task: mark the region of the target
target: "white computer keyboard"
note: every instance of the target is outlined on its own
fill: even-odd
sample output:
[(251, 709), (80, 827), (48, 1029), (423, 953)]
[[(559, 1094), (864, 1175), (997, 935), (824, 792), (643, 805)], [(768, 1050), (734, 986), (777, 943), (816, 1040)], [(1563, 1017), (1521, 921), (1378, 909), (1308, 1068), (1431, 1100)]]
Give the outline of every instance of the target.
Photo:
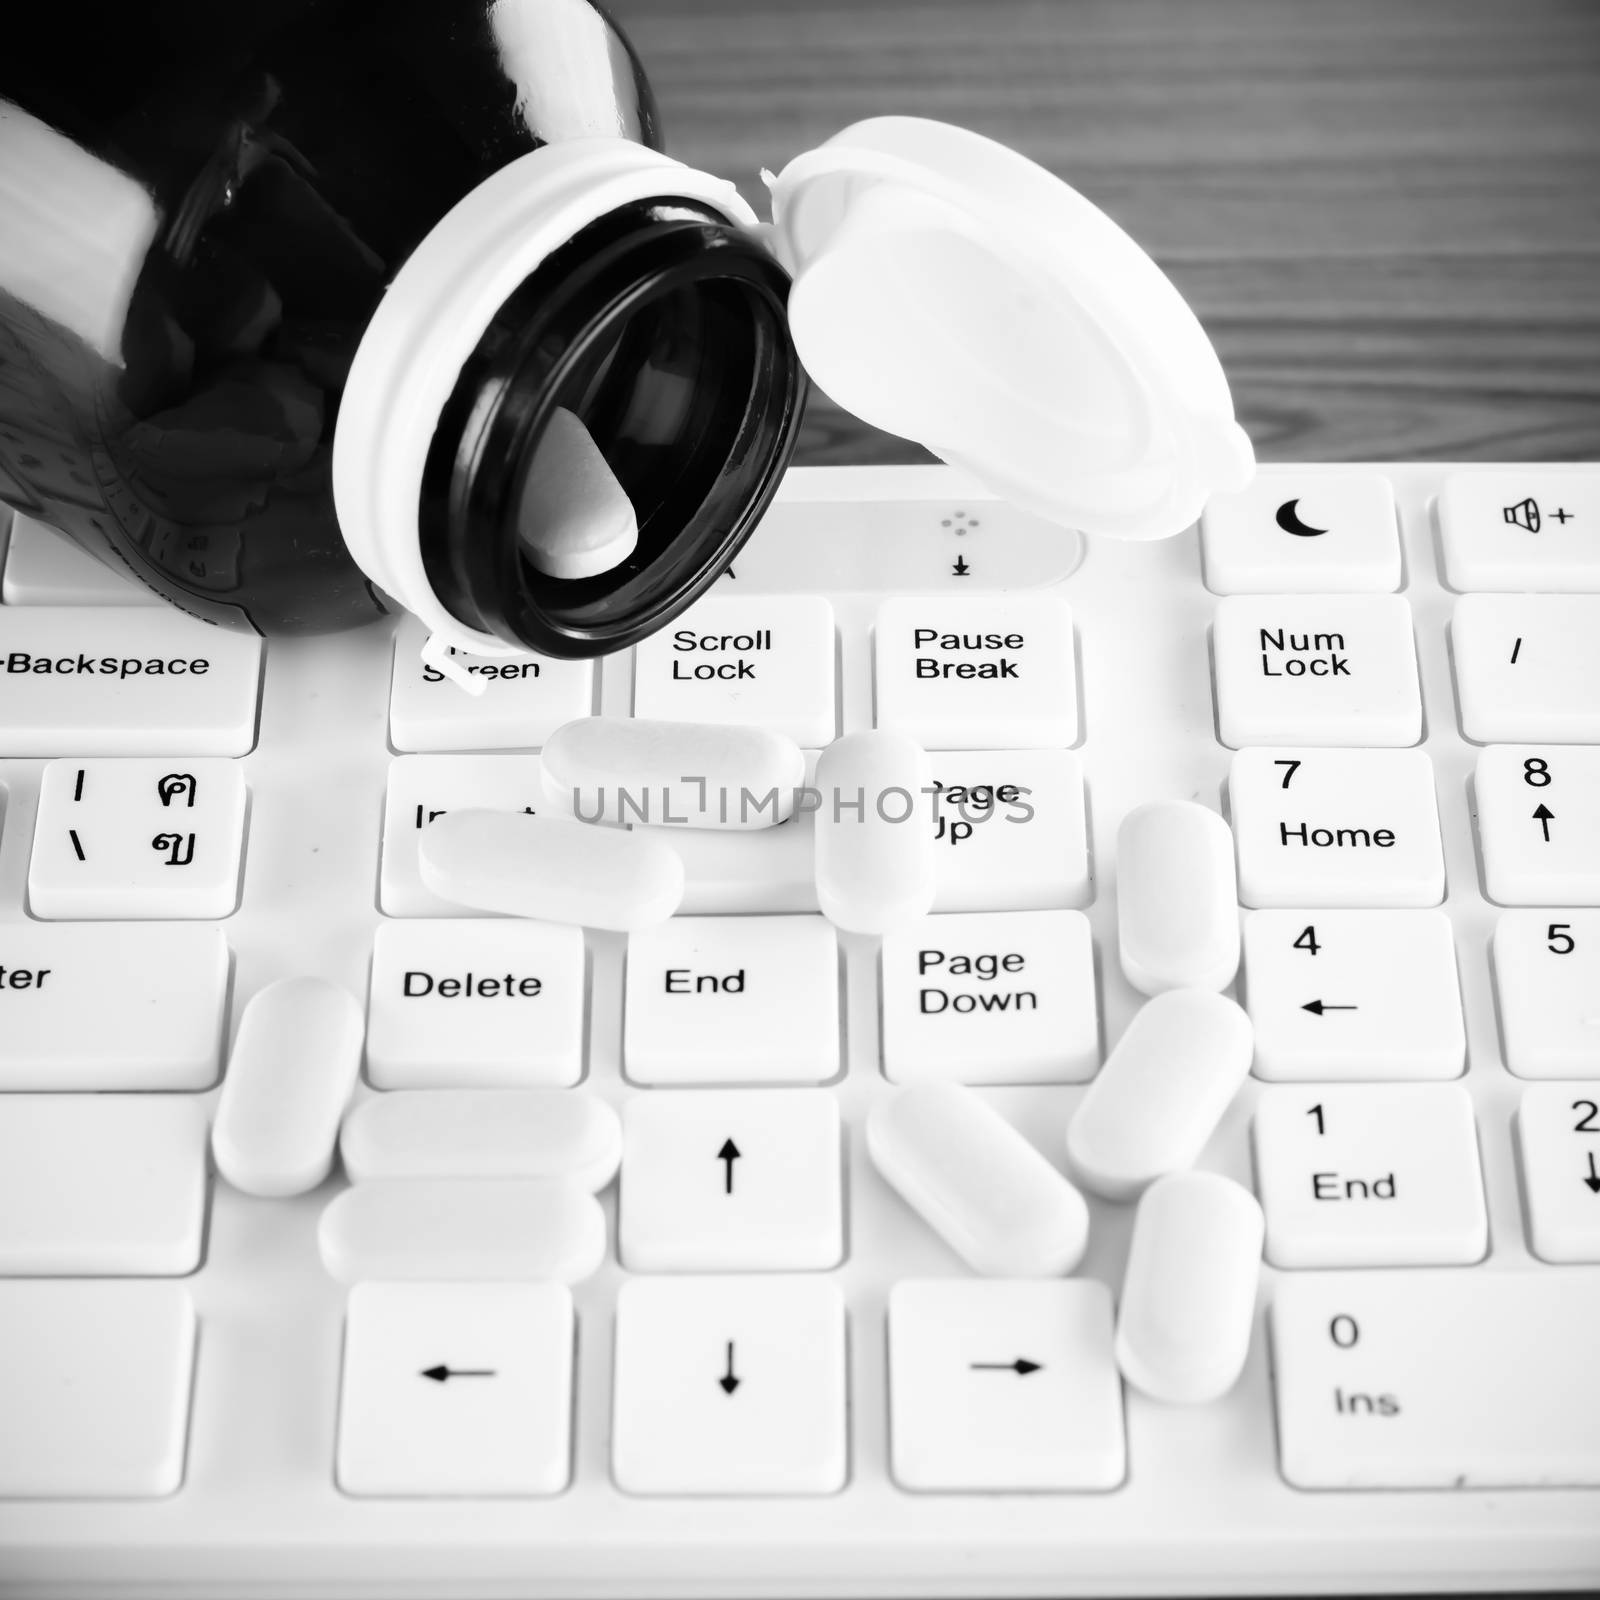
[[(1251, 490), (1171, 542), (1083, 545), (925, 468), (800, 470), (731, 575), (676, 630), (603, 664), (501, 668), (477, 700), (421, 668), (411, 627), (260, 646), (150, 604), (19, 518), (11, 536), (0, 623), (0, 1591), (6, 1594), (576, 1596), (1275, 1594), (1576, 1587), (1600, 1582), (1600, 470), (1588, 467), (1267, 467)], [(1068, 1116), (1142, 1001), (1119, 964), (1115, 845), (1122, 816), (1146, 799), (1198, 799), (1234, 830), (1255, 1069), (1198, 1163), (1255, 1188), (1268, 1224), (1259, 1313), (1242, 1379), (1214, 1404), (1164, 1406), (1119, 1381), (1109, 1344), (1133, 1207), (1093, 1200), (1088, 1256), (1071, 1279), (1005, 1282), (972, 1274), (876, 1173), (862, 1127), (897, 1085), (937, 1076), (969, 1083), (1062, 1170)], [(537, 744), (589, 711), (689, 720), (754, 719), (813, 749), (874, 723), (874, 705), (926, 744), (946, 793), (935, 920), (880, 947), (816, 917), (809, 823), (741, 834), (673, 831), (689, 869), (684, 916), (635, 938), (449, 914), (418, 875), (417, 836), (441, 810), (543, 807)], [(366, 1060), (354, 1107), (385, 1095), (400, 1109), (351, 1167), (452, 1172), (447, 1125), (404, 1096), (446, 1088), (560, 1091), (560, 1112), (508, 1113), (500, 1152), (608, 1136), (601, 1101), (624, 1116), (621, 1179), (605, 1188), (606, 1261), (583, 1283), (451, 1280), (505, 1269), (502, 1209), (484, 1210), (484, 1245), (440, 1260), (454, 1199), (414, 1189), (415, 1236), (352, 1250), (385, 1278), (349, 1288), (323, 1269), (318, 1219), (349, 1185), (343, 1169), (300, 1198), (247, 1198), (211, 1172), (206, 1131), (240, 1011), (267, 983), (303, 973), (337, 979), (367, 1010)]]

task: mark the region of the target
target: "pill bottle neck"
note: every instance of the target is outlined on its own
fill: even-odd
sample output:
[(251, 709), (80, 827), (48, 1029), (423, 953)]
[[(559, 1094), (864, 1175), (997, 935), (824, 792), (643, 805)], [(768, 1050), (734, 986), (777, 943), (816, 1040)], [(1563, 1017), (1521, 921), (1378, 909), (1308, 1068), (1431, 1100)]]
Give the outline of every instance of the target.
[[(785, 325), (788, 278), (757, 238), (701, 202), (665, 197), (623, 206), (578, 231), (535, 269), (503, 303), (469, 356), (438, 419), (424, 468), (417, 522), (424, 569), (439, 601), (466, 627), (561, 658), (591, 656), (622, 649), (662, 626), (708, 587), (747, 538), (777, 488), (798, 428), (803, 380)], [(581, 577), (556, 577), (529, 555), (535, 509), (593, 492), (630, 503), (638, 537), (616, 566)], [(532, 479), (573, 451), (537, 449), (558, 416), (563, 437), (579, 436), (591, 481), (565, 485), (560, 495)]]

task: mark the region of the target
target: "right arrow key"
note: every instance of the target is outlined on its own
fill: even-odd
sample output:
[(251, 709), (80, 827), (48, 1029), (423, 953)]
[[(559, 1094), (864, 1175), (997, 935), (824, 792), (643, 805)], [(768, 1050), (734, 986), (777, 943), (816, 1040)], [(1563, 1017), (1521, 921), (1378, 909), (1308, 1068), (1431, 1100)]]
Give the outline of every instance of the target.
[(893, 1477), (905, 1489), (936, 1492), (1106, 1490), (1121, 1484), (1125, 1469), (1121, 1386), (1114, 1362), (1111, 1299), (1105, 1285), (1091, 1281), (946, 1279), (901, 1281), (891, 1292), (889, 1307), (890, 1412)]

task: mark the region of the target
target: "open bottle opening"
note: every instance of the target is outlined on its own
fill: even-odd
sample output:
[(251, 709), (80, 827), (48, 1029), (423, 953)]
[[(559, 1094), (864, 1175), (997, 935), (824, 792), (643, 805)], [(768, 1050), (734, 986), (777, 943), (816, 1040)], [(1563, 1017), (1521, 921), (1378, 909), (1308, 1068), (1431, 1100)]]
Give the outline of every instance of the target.
[(714, 581), (769, 503), (792, 450), (804, 380), (784, 323), (788, 276), (754, 237), (703, 205), (670, 199), (622, 207), (584, 228), (543, 262), (500, 307), (462, 368), (434, 432), (422, 481), (418, 531), (424, 566), (436, 596), (459, 624), (552, 656), (588, 656), (623, 648), (662, 625)]

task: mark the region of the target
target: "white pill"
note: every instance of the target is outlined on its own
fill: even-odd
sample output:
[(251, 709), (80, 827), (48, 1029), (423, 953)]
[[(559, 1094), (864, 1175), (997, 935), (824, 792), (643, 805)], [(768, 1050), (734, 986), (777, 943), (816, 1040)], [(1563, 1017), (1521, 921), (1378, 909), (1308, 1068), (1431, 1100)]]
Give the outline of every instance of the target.
[(347, 1175), (354, 1181), (395, 1178), (568, 1179), (593, 1193), (606, 1186), (617, 1173), (621, 1150), (620, 1120), (612, 1108), (594, 1095), (572, 1090), (469, 1089), (461, 1090), (401, 1090), (373, 1096), (350, 1111), (341, 1130), (340, 1147)]
[(1248, 1016), (1234, 1002), (1205, 989), (1170, 990), (1149, 1000), (1134, 1016), (1081, 1101), (1067, 1128), (1066, 1146), (1073, 1172), (1087, 1187), (1111, 1200), (1130, 1200), (1157, 1178), (1193, 1165), (1250, 1070), (1254, 1039)]
[(683, 864), (670, 845), (657, 835), (527, 814), (480, 810), (452, 811), (428, 824), (418, 844), (421, 880), (430, 891), (448, 900), (479, 910), (625, 932), (668, 920), (681, 902), (684, 884)]
[(541, 571), (559, 579), (583, 579), (611, 570), (633, 553), (639, 539), (636, 513), (630, 498), (581, 420), (565, 408), (557, 408), (551, 415), (532, 455), (518, 512), (520, 542), (532, 563)]
[(265, 986), (245, 1005), (220, 1091), (212, 1133), (213, 1152), (219, 1173), (237, 1189), (263, 1198), (302, 1194), (319, 1185), (330, 1169), (341, 1118), (359, 1072), (364, 1034), (363, 1008), (351, 993), (324, 979), (307, 977), (284, 980)]
[(573, 1283), (591, 1276), (605, 1258), (606, 1219), (598, 1201), (582, 1186), (566, 1180), (401, 1179), (361, 1182), (330, 1200), (319, 1220), (318, 1238), (322, 1263), (330, 1275), (346, 1284), (366, 1280), (542, 1280)]
[(936, 845), (930, 821), (931, 765), (923, 747), (896, 732), (874, 731), (844, 736), (821, 751), (814, 781), (821, 800), (816, 816), (815, 863), (817, 897), (823, 914), (838, 927), (853, 932), (878, 935), (901, 928), (930, 911), (936, 886)]
[(700, 828), (761, 829), (783, 822), (792, 815), (804, 778), (805, 756), (794, 740), (760, 728), (603, 716), (570, 721), (551, 734), (541, 753), (541, 776), (547, 798), (560, 809), (591, 822), (662, 824)]
[(1117, 904), (1120, 960), (1126, 978), (1148, 996), (1176, 988), (1222, 989), (1233, 979), (1239, 962), (1240, 940), (1232, 832), (1217, 812), (1192, 801), (1164, 801), (1142, 804), (1124, 817), (1117, 839)]
[(1250, 1192), (1231, 1180), (1207, 1172), (1184, 1172), (1162, 1178), (1145, 1192), (1137, 1209), (1123, 1285), (1115, 1342), (1116, 1361), (1126, 1381), (1155, 1399), (1193, 1405), (1218, 1398), (1234, 1385), (1244, 1364), (1253, 1326), (1264, 1230), (1263, 1210)]
[(1069, 1273), (1079, 1262), (1087, 1243), (1089, 1219), (1084, 1198), (1008, 1121), (972, 1090), (956, 1083), (928, 1082), (904, 1088), (872, 1111), (867, 1124), (868, 1151), (880, 1174), (944, 1241), (975, 1270), (996, 1277), (1047, 1277)]

